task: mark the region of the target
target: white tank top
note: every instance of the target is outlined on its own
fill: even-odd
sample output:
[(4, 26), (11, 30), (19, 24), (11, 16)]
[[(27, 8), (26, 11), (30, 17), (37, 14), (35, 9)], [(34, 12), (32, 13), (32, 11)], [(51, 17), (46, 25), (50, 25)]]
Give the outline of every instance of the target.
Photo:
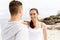
[(33, 29), (29, 27), (29, 40), (43, 40), (44, 39), (43, 35), (42, 24), (41, 22), (38, 29)]

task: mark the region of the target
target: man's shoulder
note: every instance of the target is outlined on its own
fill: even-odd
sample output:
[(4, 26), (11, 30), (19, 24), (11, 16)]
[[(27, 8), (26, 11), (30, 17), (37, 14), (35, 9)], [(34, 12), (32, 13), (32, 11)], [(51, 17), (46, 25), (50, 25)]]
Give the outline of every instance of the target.
[(22, 29), (27, 29), (28, 28), (26, 24), (25, 26), (22, 22), (20, 25), (20, 27), (24, 28)]
[(14, 28), (23, 29), (27, 29), (26, 25), (22, 24), (24, 23), (12, 22), (7, 22), (3, 24), (2, 25), (2, 29), (10, 28)]

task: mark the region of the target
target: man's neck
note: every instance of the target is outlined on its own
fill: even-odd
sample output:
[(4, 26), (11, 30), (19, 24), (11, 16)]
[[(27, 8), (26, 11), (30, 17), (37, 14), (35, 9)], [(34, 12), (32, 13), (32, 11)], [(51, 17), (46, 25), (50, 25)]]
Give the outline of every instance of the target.
[(11, 20), (9, 21), (20, 21), (20, 17), (18, 16), (11, 16)]

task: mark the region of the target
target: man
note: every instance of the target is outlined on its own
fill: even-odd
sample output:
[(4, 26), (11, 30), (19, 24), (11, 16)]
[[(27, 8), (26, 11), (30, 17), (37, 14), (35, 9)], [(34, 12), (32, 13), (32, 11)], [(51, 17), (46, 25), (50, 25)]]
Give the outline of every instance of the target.
[(22, 3), (18, 1), (14, 1), (16, 0), (12, 1), (9, 3), (9, 9), (11, 16), (11, 17), (10, 21), (2, 25), (2, 40), (28, 40), (29, 39), (28, 36), (28, 28), (24, 25), (23, 24), (21, 21), (22, 13)]

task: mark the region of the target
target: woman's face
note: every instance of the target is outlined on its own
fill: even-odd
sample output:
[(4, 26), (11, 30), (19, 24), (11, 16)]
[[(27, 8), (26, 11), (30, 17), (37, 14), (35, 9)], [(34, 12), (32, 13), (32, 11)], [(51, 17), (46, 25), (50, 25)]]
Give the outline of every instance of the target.
[(36, 10), (31, 10), (30, 13), (31, 20), (34, 20), (32, 21), (37, 20), (38, 16), (38, 12), (37, 14)]

